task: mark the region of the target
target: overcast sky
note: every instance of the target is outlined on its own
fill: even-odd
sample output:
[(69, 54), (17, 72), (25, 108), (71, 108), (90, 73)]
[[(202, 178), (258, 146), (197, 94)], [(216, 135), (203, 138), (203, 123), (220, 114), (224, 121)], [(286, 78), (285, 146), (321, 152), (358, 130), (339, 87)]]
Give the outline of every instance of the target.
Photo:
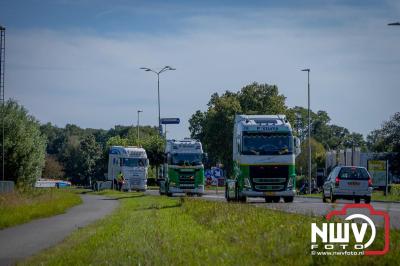
[(307, 77), (302, 68), (311, 68), (311, 109), (327, 111), (334, 123), (365, 135), (377, 128), (400, 108), (400, 26), (388, 27), (387, 23), (400, 20), (400, 1), (159, 1), (102, 1), (80, 0), (36, 1), (0, 0), (0, 25), (6, 26), (6, 98), (15, 98), (43, 123), (50, 122), (62, 127), (68, 122), (84, 127), (109, 129), (117, 124), (136, 124), (137, 110), (142, 109), (141, 122), (150, 125), (157, 125), (157, 104), (156, 75), (139, 69), (145, 67), (159, 69), (168, 64), (178, 70), (162, 73), (160, 83), (162, 117), (181, 117), (181, 124), (167, 127), (169, 137), (182, 138), (189, 135), (187, 119), (198, 109), (205, 111), (212, 92), (236, 91), (252, 82), (275, 84), (286, 97), (288, 106), (307, 106)]

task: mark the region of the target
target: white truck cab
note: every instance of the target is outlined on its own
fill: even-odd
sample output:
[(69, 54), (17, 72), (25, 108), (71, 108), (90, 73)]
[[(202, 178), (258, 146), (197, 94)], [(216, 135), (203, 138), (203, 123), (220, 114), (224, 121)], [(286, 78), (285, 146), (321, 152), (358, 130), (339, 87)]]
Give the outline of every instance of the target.
[(109, 151), (108, 174), (108, 180), (112, 181), (116, 185), (120, 172), (124, 176), (125, 182), (122, 187), (123, 190), (130, 190), (145, 191), (147, 188), (147, 181), (149, 161), (146, 152), (143, 148), (130, 146), (126, 147), (118, 146), (112, 146)]

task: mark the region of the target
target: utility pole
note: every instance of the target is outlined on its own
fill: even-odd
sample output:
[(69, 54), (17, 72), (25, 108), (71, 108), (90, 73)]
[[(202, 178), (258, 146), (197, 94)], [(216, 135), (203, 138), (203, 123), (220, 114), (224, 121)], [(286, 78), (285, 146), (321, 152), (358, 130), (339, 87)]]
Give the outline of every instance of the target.
[(140, 145), (139, 130), (140, 132), (139, 125), (140, 127), (139, 117), (140, 113), (144, 111), (140, 110), (137, 110), (137, 140), (138, 146)]
[(309, 194), (311, 194), (311, 173), (312, 171), (311, 166), (312, 168), (311, 159), (311, 144), (310, 140), (311, 136), (311, 125), (310, 106), (310, 69), (304, 69), (301, 71), (306, 71), (308, 75), (308, 117), (308, 166), (309, 184)]
[(5, 140), (5, 132), (4, 128), (5, 118), (5, 97), (4, 86), (5, 56), (5, 27), (4, 27), (0, 25), (0, 96), (2, 112), (2, 165), (2, 179), (4, 182), (5, 178), (5, 146), (4, 148)]
[(176, 70), (175, 68), (168, 66), (163, 67), (160, 71), (156, 71), (152, 69), (145, 67), (143, 67), (139, 68), (148, 72), (152, 72), (156, 74), (157, 76), (157, 83), (158, 101), (158, 124), (159, 134), (162, 138), (163, 134), (162, 130), (163, 131), (161, 123), (160, 108), (160, 74), (166, 71), (171, 70)]

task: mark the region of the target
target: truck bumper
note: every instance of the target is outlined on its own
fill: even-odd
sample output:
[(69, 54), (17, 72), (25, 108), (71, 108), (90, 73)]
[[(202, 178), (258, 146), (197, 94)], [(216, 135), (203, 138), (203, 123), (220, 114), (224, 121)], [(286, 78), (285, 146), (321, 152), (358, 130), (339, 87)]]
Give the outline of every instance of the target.
[(190, 193), (203, 194), (204, 192), (204, 185), (200, 185), (196, 188), (183, 188), (173, 187), (169, 187), (169, 193)]
[(262, 192), (250, 190), (244, 190), (243, 192), (242, 190), (242, 195), (248, 197), (265, 197), (269, 196), (284, 197), (291, 197), (295, 196), (295, 191), (293, 190), (280, 191)]

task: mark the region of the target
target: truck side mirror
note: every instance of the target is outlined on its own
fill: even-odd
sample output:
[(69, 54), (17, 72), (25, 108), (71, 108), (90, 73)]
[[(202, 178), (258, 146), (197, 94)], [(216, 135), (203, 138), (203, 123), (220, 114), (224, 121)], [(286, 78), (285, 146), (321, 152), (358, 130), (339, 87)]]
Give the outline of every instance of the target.
[(149, 166), (149, 159), (146, 159), (146, 166)]

